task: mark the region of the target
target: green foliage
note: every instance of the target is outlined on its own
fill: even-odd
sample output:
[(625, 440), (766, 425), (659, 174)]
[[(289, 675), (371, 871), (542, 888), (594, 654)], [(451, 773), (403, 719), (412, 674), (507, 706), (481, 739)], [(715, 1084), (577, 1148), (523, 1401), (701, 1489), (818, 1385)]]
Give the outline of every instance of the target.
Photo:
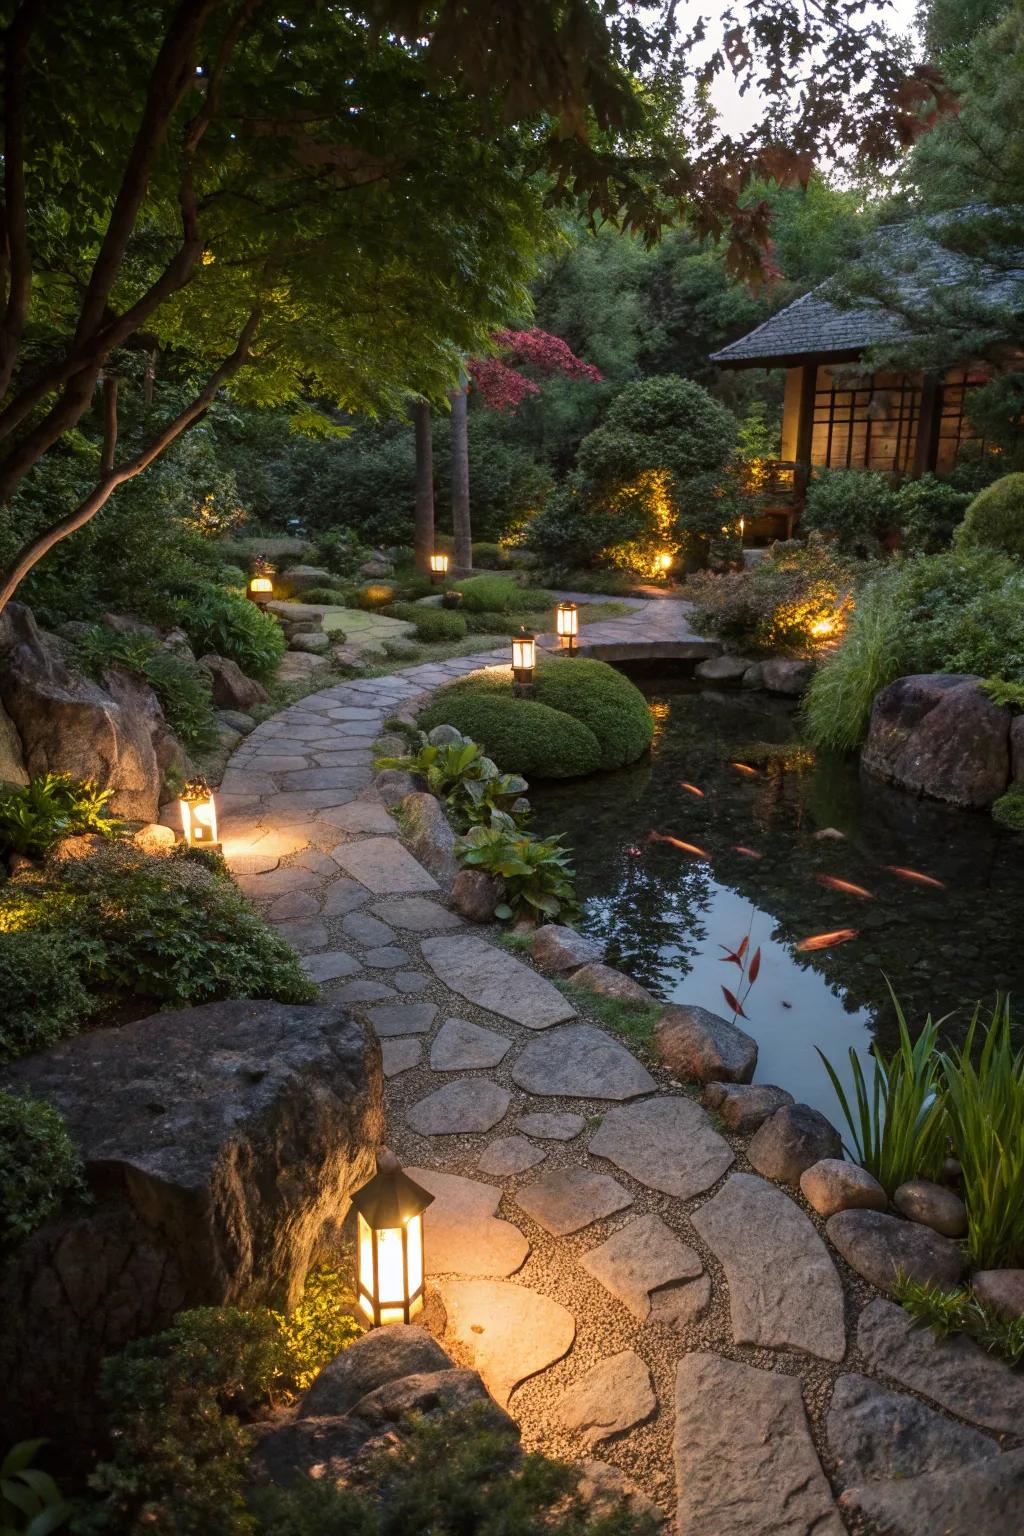
[(920, 477), (905, 479), (895, 492), (895, 518), (906, 548), (915, 552), (934, 553), (947, 549), (971, 499), (970, 494), (928, 472)]
[(246, 675), (265, 680), (273, 674), (286, 648), (284, 633), (274, 617), (244, 597), (215, 587), (209, 587), (176, 605), (175, 618), (187, 635), (193, 651), (199, 656), (213, 653), (232, 659)]
[(626, 1001), (589, 990), (569, 982), (557, 984), (574, 1000), (582, 1000), (589, 1012), (595, 1015), (604, 1028), (626, 1040), (633, 1048), (646, 1052), (652, 1051), (655, 1027), (663, 1011), (663, 1005), (653, 1001), (647, 1004)]
[(897, 501), (887, 478), (881, 473), (864, 470), (818, 470), (807, 491), (805, 506), (801, 516), (802, 531), (818, 531), (831, 536), (842, 551), (860, 556), (876, 553), (882, 535), (898, 522)]
[(0, 1023), (0, 1062), (48, 1048), (63, 1036), (76, 1032), (96, 1010), (96, 999), (88, 992), (82, 978), (87, 973), (92, 947), (79, 936), (63, 932), (5, 931), (0, 916), (0, 996), (5, 1001)]
[(42, 857), (63, 837), (93, 832), (112, 839), (121, 831), (121, 823), (110, 815), (109, 803), (114, 793), (114, 789), (100, 789), (94, 781), (75, 780), (68, 774), (48, 773), (32, 778), (29, 785), (0, 791), (0, 857), (11, 852), (34, 857)]
[(720, 638), (729, 650), (742, 654), (795, 654), (805, 656), (820, 648), (823, 624), (841, 629), (851, 608), (856, 574), (853, 567), (823, 540), (806, 544), (776, 543), (764, 559), (733, 573), (698, 572), (688, 579), (684, 593), (695, 606), (691, 622), (698, 633)]
[(1016, 558), (1024, 557), (1024, 473), (1019, 472), (1004, 476), (980, 492), (971, 502), (955, 536), (956, 546), (961, 549), (990, 548)]
[(409, 755), (378, 759), (378, 767), (403, 769), (422, 778), (429, 792), (443, 801), (449, 817), (458, 829), (482, 822), (489, 822), (494, 811), (504, 811), (519, 825), (530, 809), (524, 798), (528, 785), (525, 779), (515, 774), (503, 774), (478, 744), (465, 737), (458, 742), (435, 745), (423, 738), (417, 750)]
[(0, 1461), (0, 1536), (48, 1536), (66, 1523), (72, 1512), (72, 1505), (63, 1498), (53, 1478), (32, 1465), (39, 1450), (46, 1443), (43, 1439), (16, 1443)]
[(357, 1304), (345, 1276), (333, 1266), (323, 1265), (309, 1272), (301, 1299), (290, 1314), (275, 1312), (271, 1314), (278, 1331), (286, 1361), (285, 1384), (288, 1390), (301, 1392), (307, 1389), (324, 1365), (360, 1336), (362, 1329), (355, 1316)]
[(811, 743), (843, 751), (854, 750), (866, 736), (875, 695), (904, 672), (899, 641), (900, 618), (891, 601), (893, 582), (878, 578), (860, 593), (851, 623), (839, 648), (827, 657), (812, 679), (802, 707), (806, 730)]
[(997, 706), (1009, 708), (1016, 712), (1024, 712), (1024, 683), (1012, 681), (996, 676), (979, 681), (978, 686)]
[(100, 679), (107, 666), (120, 667), (147, 682), (156, 694), (165, 717), (177, 737), (186, 747), (201, 750), (209, 748), (216, 739), (216, 724), (210, 686), (206, 678), (191, 661), (147, 635), (120, 632), (99, 624), (76, 642), (76, 649), (86, 670)]
[(1000, 825), (1012, 831), (1024, 832), (1024, 788), (1012, 787), (993, 803), (991, 810), (992, 817)]
[(898, 1186), (915, 1177), (934, 1178), (942, 1164), (945, 1148), (946, 1124), (939, 1059), (936, 1050), (939, 1026), (928, 1017), (916, 1041), (911, 1041), (909, 1029), (899, 1001), (893, 996), (899, 1034), (899, 1047), (887, 1061), (876, 1049), (872, 1058), (872, 1078), (870, 1090), (858, 1055), (851, 1046), (849, 1056), (854, 1088), (853, 1106), (830, 1060), (816, 1047), (834, 1088), (851, 1136), (850, 1150), (855, 1159), (875, 1177), (891, 1197)]
[(326, 1481), (305, 1480), (296, 1490), (262, 1489), (254, 1500), (260, 1536), (555, 1536), (655, 1536), (659, 1523), (650, 1516), (634, 1513), (625, 1499), (598, 1515), (578, 1492), (579, 1469), (536, 1453), (522, 1455), (514, 1430), (495, 1426), (481, 1407), (473, 1407), (439, 1417), (423, 1418), (407, 1426), (409, 1431), (395, 1448), (376, 1453), (365, 1467), (365, 1483), (358, 1488), (337, 1488)]
[(22, 1239), (57, 1212), (66, 1199), (84, 1193), (81, 1162), (60, 1113), (47, 1103), (0, 1092), (0, 1247)]
[(540, 839), (518, 826), (514, 817), (495, 809), (486, 823), (473, 824), (465, 835), (455, 842), (456, 857), (466, 867), (479, 869), (502, 880), (505, 887), (504, 902), (495, 909), (498, 918), (509, 919), (526, 914), (557, 921), (570, 920), (577, 910), (573, 872), (568, 853), (559, 837)]
[(525, 588), (512, 576), (486, 574), (470, 577), (455, 583), (455, 590), (462, 592), (463, 600), (461, 606), (466, 612), (482, 614), (522, 613), (552, 607), (555, 601), (554, 594), (546, 590)]
[(894, 1297), (920, 1325), (928, 1327), (940, 1339), (956, 1333), (966, 1334), (987, 1350), (1002, 1357), (1015, 1367), (1024, 1359), (1024, 1317), (1007, 1320), (998, 1316), (983, 1305), (969, 1288), (964, 1287), (949, 1291), (899, 1275), (893, 1289)]
[(441, 689), (419, 717), (420, 728), (428, 731), (437, 724), (451, 724), (468, 738), (478, 741), (503, 771), (521, 774), (527, 778), (571, 778), (594, 772), (599, 767), (601, 754), (599, 741), (585, 725), (535, 700), (516, 699), (485, 687), (471, 688), (454, 685)]
[(460, 613), (437, 607), (426, 607), (411, 603), (394, 605), (394, 614), (415, 624), (417, 637), (427, 643), (463, 639), (467, 632), (467, 621)]
[(356, 531), (350, 527), (330, 526), (318, 533), (314, 542), (314, 557), (316, 563), (328, 569), (333, 575), (349, 580), (355, 579), (359, 566), (369, 560), (370, 550), (360, 539)]
[(106, 852), (0, 886), (0, 935), (23, 930), (42, 935), (60, 934), (68, 941), (67, 958), (77, 957), (78, 980), (98, 1006), (111, 1007), (128, 998), (142, 998), (166, 1005), (206, 1002), (228, 997), (274, 998), (286, 1002), (309, 1002), (318, 995), (316, 986), (306, 978), (293, 951), (252, 910), (217, 859), (200, 858), (184, 847), (167, 856), (148, 855), (130, 845), (114, 845)]
[(954, 1053), (943, 1053), (941, 1062), (946, 1091), (946, 1108), (957, 1158), (961, 1162), (965, 1203), (968, 1215), (968, 1247), (974, 1267), (983, 1269), (1024, 1265), (1024, 1113), (1024, 1050), (1013, 1049), (1009, 1003), (1004, 998), (997, 1003), (975, 1061), (975, 1049), (979, 1012), (975, 1013), (962, 1046)]
[(601, 769), (614, 769), (635, 761), (651, 744), (654, 729), (653, 716), (644, 696), (630, 680), (607, 663), (587, 658), (574, 658), (541, 665), (537, 672), (536, 693), (541, 703), (572, 717), (590, 729), (599, 744)]
[(582, 441), (576, 462), (587, 484), (609, 490), (652, 470), (669, 471), (677, 489), (698, 476), (723, 467), (736, 444), (735, 418), (699, 385), (674, 375), (665, 375), (626, 386), (613, 401), (601, 426)]
[(347, 590), (328, 587), (316, 587), (305, 590), (301, 595), (301, 602), (309, 604), (344, 607), (348, 605), (349, 592)]
[(505, 549), (498, 542), (474, 541), (471, 548), (473, 566), (481, 570), (506, 570), (510, 568), (511, 562)]

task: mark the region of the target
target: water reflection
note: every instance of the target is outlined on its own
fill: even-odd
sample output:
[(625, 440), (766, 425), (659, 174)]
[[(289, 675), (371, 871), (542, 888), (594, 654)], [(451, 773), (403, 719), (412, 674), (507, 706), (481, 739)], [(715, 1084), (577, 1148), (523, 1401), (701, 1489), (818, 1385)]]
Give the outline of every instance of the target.
[(746, 932), (762, 950), (762, 969), (745, 1008), (760, 1050), (757, 1080), (777, 1082), (834, 1117), (837, 1106), (814, 1045), (839, 1063), (851, 1045), (864, 1056), (875, 1035), (890, 1050), (895, 1024), (885, 978), (890, 980), (912, 1020), (951, 1012), (945, 1035), (956, 1039), (978, 997), (990, 1002), (997, 988), (1020, 995), (1024, 982), (1024, 840), (1000, 830), (987, 818), (924, 802), (860, 779), (855, 764), (816, 755), (798, 743), (794, 706), (762, 694), (720, 693), (678, 682), (650, 687), (658, 728), (650, 757), (631, 769), (576, 784), (538, 788), (533, 795), (538, 831), (564, 830), (574, 851), (585, 906), (582, 926), (605, 941), (610, 958), (664, 999), (696, 1003), (728, 1016), (721, 985), (735, 986), (736, 967), (721, 964), (722, 943), (734, 948)]

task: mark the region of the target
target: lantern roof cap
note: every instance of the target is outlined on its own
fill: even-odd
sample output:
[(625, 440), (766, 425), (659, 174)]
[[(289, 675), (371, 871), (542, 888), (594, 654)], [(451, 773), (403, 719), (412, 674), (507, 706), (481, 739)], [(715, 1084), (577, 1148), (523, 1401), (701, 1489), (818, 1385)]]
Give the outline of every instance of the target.
[(376, 1229), (400, 1227), (412, 1217), (423, 1212), (434, 1200), (434, 1196), (397, 1167), (386, 1166), (352, 1195), (352, 1204), (370, 1226)]

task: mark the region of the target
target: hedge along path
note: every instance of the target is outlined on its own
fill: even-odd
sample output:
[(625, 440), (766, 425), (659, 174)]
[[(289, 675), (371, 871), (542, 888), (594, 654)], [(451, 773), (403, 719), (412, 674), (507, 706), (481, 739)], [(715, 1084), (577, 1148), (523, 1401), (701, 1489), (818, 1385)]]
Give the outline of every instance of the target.
[[(909, 1320), (825, 1250), (818, 1219), (793, 1193), (752, 1174), (740, 1137), (718, 1131), (689, 1090), (606, 1034), (581, 999), (568, 995), (498, 943), (499, 930), (469, 926), (445, 907), (437, 882), (401, 844), (397, 826), (373, 787), (373, 744), (388, 716), (479, 666), (511, 664), (503, 649), (346, 683), (307, 697), (258, 727), (232, 757), (220, 795), (224, 852), (240, 886), (297, 949), (324, 992), (359, 1014), (381, 1038), (391, 1147), (436, 1198), (427, 1215), (428, 1304), (422, 1319), (457, 1359), (480, 1370), (489, 1389), (521, 1424), (525, 1445), (585, 1464), (587, 1484), (635, 1489), (689, 1536), (834, 1536), (894, 1529), (920, 1535), (951, 1494), (931, 1484), (968, 1460), (974, 1526), (992, 1536), (1016, 1531), (1004, 1483), (1024, 1476), (1024, 1451), (971, 1416), (986, 1404), (949, 1395), (946, 1363), (935, 1367), (928, 1335), (909, 1335)], [(587, 628), (582, 651), (615, 658), (718, 650), (690, 634), (684, 604), (665, 599), (633, 604), (630, 615)], [(986, 1402), (1004, 1401), (1010, 1427), (1024, 1419), (1024, 1389), (993, 1361)], [(915, 1351), (922, 1359), (894, 1382), (888, 1361)], [(907, 1466), (903, 1426), (910, 1415), (917, 1464)], [(892, 1348), (872, 1344), (888, 1329)]]

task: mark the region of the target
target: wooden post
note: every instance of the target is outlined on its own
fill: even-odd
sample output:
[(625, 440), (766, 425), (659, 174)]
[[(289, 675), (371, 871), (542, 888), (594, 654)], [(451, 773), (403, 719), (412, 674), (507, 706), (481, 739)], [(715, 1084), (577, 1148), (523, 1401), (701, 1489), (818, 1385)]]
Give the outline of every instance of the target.
[(431, 410), (428, 401), (422, 400), (413, 405), (415, 430), (416, 476), (414, 538), (414, 555), (416, 570), (422, 573), (430, 573), (430, 557), (434, 549), (435, 519), (432, 452), (432, 433)]
[(921, 400), (912, 474), (917, 477), (936, 468), (938, 452), (939, 433), (942, 413), (942, 374), (937, 371), (926, 371), (922, 377)]

